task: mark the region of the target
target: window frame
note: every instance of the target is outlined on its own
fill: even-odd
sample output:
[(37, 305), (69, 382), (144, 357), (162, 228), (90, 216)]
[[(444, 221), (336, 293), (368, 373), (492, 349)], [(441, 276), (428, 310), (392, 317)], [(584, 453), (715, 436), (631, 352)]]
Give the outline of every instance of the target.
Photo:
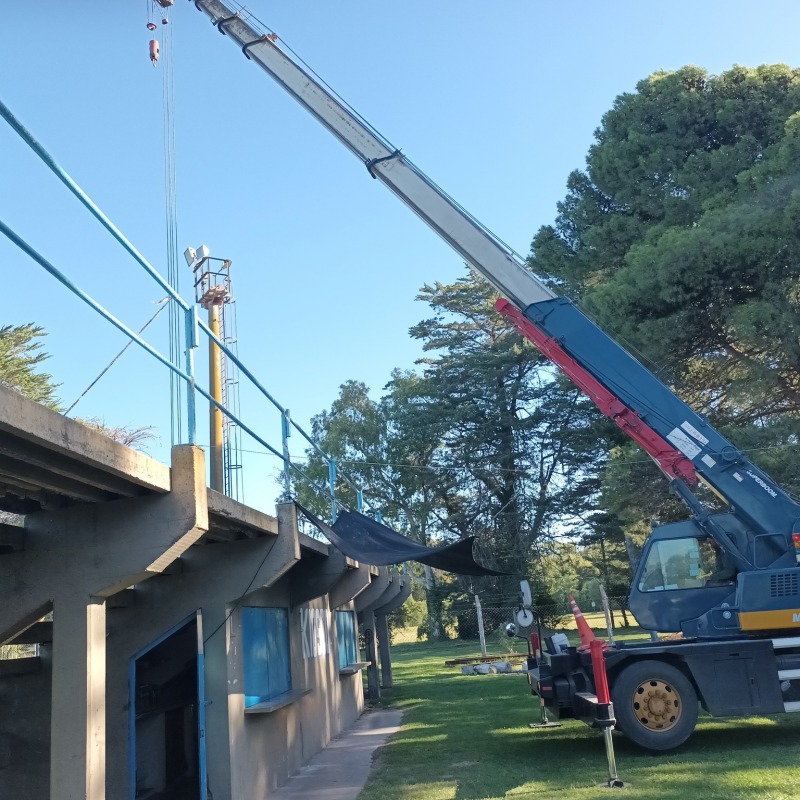
[(242, 606), (240, 619), (242, 640), (243, 688), (245, 712), (260, 707), (267, 711), (284, 704), (282, 700), (292, 701), (293, 686), (292, 673), (292, 654), (289, 609), (281, 606)]

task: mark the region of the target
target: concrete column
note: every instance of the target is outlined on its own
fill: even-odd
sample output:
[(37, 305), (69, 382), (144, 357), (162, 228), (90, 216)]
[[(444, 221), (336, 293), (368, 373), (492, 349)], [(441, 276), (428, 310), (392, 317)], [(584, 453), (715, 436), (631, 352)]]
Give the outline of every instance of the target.
[(105, 800), (106, 639), (106, 606), (102, 599), (64, 595), (54, 601), (50, 796), (51, 800)]
[(392, 668), (390, 650), (390, 636), (389, 632), (388, 619), (385, 614), (381, 614), (375, 616), (376, 622), (376, 631), (378, 639), (378, 647), (380, 658), (380, 684), (382, 688), (387, 689), (393, 686)]
[(366, 659), (371, 663), (367, 669), (368, 687), (368, 697), (373, 701), (381, 698), (376, 633), (375, 615), (370, 611), (364, 612), (362, 622), (365, 640)]
[(390, 638), (388, 624), (388, 615), (402, 605), (411, 593), (412, 586), (410, 577), (406, 575), (395, 575), (392, 585), (393, 591), (387, 593), (391, 596), (383, 603), (385, 595), (379, 600), (382, 604), (374, 609), (378, 633), (381, 664), (381, 684), (383, 688), (391, 688), (393, 684), (392, 669), (390, 649)]

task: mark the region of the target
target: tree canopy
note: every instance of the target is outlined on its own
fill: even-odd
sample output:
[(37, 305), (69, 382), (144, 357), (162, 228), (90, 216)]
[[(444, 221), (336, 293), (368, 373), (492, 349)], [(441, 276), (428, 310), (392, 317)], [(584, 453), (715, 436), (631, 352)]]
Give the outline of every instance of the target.
[[(673, 72), (658, 72), (639, 82), (635, 92), (621, 95), (601, 121), (584, 170), (571, 173), (555, 224), (543, 227), (534, 236), (529, 266), (561, 291), (576, 297), (610, 334), (651, 360), (650, 366), (688, 402), (743, 447), (755, 449), (754, 458), (791, 490), (800, 488), (789, 468), (786, 446), (797, 444), (800, 403), (800, 180), (800, 71), (778, 65), (753, 68), (736, 67), (715, 77), (692, 65)], [(647, 515), (665, 517), (679, 513), (653, 469), (644, 481), (642, 467), (625, 467), (643, 458), (631, 445), (617, 450), (619, 464), (606, 473), (604, 503), (633, 524)]]
[(656, 73), (638, 84), (636, 93), (621, 95), (603, 119), (587, 158), (587, 170), (572, 173), (555, 225), (542, 228), (534, 237), (530, 267), (574, 295), (606, 326), (667, 368), (696, 407), (716, 416), (760, 421), (800, 407), (800, 343), (797, 314), (800, 271), (800, 181), (800, 72), (781, 65), (754, 69), (736, 68), (713, 78), (697, 67)]
[(49, 356), (43, 349), (41, 340), (46, 334), (42, 327), (30, 323), (17, 326), (8, 325), (0, 327), (0, 382), (4, 386), (23, 394), (33, 400), (54, 409), (59, 410), (59, 402), (55, 395), (58, 385), (54, 383), (51, 375), (36, 370)]
[[(515, 574), (507, 579), (470, 579), (462, 586), (470, 590), (516, 594), (519, 579), (537, 569), (537, 544), (563, 533), (588, 530), (591, 506), (599, 488), (597, 470), (602, 461), (607, 427), (577, 390), (565, 381), (494, 309), (495, 293), (470, 274), (450, 285), (438, 283), (422, 287), (419, 297), (433, 313), (410, 330), (424, 345), (418, 371), (395, 372), (380, 401), (371, 400), (366, 385), (351, 381), (344, 384), (330, 409), (315, 417), (312, 430), (325, 450), (369, 488), (369, 498), (379, 500), (385, 521), (426, 545), (437, 545), (476, 535), (481, 548), (480, 560)], [(429, 621), (441, 617), (445, 586), (438, 584), (427, 570)], [(309, 473), (319, 481), (327, 476), (327, 466), (314, 450), (309, 450)], [(299, 483), (300, 502), (321, 508), (326, 501), (314, 497), (313, 488)], [(353, 506), (352, 490), (341, 482), (336, 496)]]

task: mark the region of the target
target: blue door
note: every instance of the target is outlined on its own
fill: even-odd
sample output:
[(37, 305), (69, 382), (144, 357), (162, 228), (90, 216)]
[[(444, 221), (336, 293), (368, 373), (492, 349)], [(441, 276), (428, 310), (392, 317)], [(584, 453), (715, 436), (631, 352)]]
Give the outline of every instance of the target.
[(129, 717), (129, 799), (134, 800), (144, 797), (167, 800), (207, 800), (203, 642), (201, 613), (199, 611), (165, 633), (130, 659), (129, 670), (130, 704)]

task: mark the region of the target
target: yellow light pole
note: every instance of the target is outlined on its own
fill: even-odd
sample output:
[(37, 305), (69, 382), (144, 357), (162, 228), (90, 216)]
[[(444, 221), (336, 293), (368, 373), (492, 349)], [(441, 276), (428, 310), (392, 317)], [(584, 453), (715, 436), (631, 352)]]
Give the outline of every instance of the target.
[[(231, 301), (230, 282), (230, 260), (211, 258), (207, 247), (202, 246), (196, 250), (190, 247), (184, 254), (188, 264), (193, 267), (196, 302), (208, 311), (208, 326), (215, 339), (222, 342), (223, 333), (223, 306)], [(214, 339), (209, 339), (209, 394), (214, 402), (210, 404), (209, 414), (210, 432), (209, 461), (209, 485), (211, 489), (224, 493), (225, 489), (224, 474), (224, 416), (220, 408), (223, 404), (222, 351)]]
[[(215, 404), (210, 404), (210, 488), (224, 493), (223, 464), (223, 413)], [(222, 373), (221, 364), (222, 352), (216, 343), (210, 338), (209, 343), (209, 391), (212, 397), (217, 403), (222, 404)], [(223, 300), (219, 300), (208, 304), (208, 323), (211, 331), (219, 340), (220, 336), (220, 311)]]

